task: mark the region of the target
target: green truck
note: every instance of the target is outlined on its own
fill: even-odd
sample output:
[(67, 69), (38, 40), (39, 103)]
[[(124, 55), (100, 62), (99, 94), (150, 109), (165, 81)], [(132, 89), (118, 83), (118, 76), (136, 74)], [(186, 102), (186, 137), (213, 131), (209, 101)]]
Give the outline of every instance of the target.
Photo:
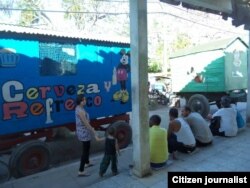
[(193, 111), (197, 111), (204, 117), (206, 117), (210, 111), (210, 104), (213, 103), (220, 107), (220, 99), (223, 95), (227, 95), (231, 97), (233, 102), (241, 102), (246, 101), (247, 81), (247, 55), (248, 45), (239, 37), (234, 38), (223, 39), (211, 42), (190, 48), (181, 50), (177, 52), (170, 57), (170, 62), (172, 78), (172, 90), (173, 94), (186, 99), (187, 103)]

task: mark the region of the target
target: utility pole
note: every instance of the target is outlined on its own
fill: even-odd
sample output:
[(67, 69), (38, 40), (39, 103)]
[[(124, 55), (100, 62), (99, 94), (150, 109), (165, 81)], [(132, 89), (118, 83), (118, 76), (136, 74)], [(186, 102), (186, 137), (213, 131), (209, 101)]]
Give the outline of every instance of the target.
[(147, 27), (147, 0), (130, 0), (130, 40), (131, 56), (131, 60), (132, 96), (132, 119), (133, 141), (133, 174), (139, 177), (143, 177), (151, 174), (150, 161), (149, 136), (149, 122), (148, 118), (149, 114), (148, 109), (148, 73), (147, 68), (148, 68)]
[(249, 39), (248, 46), (248, 55), (247, 70), (247, 75), (248, 75), (247, 79), (248, 77), (247, 81), (248, 79), (247, 84), (247, 91), (248, 89), (247, 96), (247, 101), (246, 116), (246, 123), (249, 128), (250, 126), (250, 92), (249, 94), (250, 90), (250, 47), (249, 49), (250, 45), (250, 29), (249, 32), (249, 36), (248, 41)]

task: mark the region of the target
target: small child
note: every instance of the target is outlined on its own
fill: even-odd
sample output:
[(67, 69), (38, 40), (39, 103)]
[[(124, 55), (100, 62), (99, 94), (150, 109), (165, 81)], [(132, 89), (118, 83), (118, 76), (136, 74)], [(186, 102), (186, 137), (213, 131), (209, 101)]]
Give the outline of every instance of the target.
[(115, 135), (115, 128), (113, 127), (109, 127), (107, 131), (108, 134), (105, 141), (105, 153), (101, 163), (100, 166), (99, 176), (102, 177), (108, 168), (111, 160), (111, 168), (113, 175), (117, 175), (118, 174), (117, 163), (117, 154), (121, 155), (120, 154), (117, 138), (116, 140)]

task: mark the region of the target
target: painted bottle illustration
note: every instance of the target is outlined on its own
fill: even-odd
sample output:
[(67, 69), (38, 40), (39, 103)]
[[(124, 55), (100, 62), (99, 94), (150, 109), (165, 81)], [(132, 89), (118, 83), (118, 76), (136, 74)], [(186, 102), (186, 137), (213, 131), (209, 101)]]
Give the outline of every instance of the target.
[(116, 74), (116, 69), (115, 66), (113, 70), (112, 81), (112, 85), (116, 85), (117, 83), (117, 74), (116, 76), (117, 72)]

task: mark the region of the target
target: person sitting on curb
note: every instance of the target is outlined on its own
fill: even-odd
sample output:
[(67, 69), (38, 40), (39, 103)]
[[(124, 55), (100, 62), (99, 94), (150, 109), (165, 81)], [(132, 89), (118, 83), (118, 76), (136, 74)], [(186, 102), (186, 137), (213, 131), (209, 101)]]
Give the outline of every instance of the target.
[(245, 128), (246, 124), (240, 112), (237, 108), (237, 103), (232, 101), (231, 103), (231, 107), (235, 109), (236, 111), (236, 121), (237, 123), (238, 131), (243, 130)]
[(170, 109), (169, 112), (170, 121), (168, 129), (168, 147), (169, 153), (171, 153), (173, 157), (173, 159), (177, 159), (175, 155), (175, 152), (178, 151), (184, 153), (189, 153), (193, 152), (196, 148), (196, 143), (195, 138), (190, 127), (186, 121), (181, 117), (178, 118), (178, 109), (174, 107)]
[(159, 169), (165, 167), (168, 159), (167, 136), (167, 130), (163, 128), (160, 127), (161, 119), (162, 118), (158, 115), (152, 115), (150, 118), (149, 123), (150, 129), (149, 128), (149, 133), (150, 153), (150, 164), (152, 169)]
[[(236, 136), (238, 131), (238, 129), (236, 119), (236, 115), (237, 113), (235, 109), (231, 107), (231, 100), (229, 96), (223, 96), (221, 99), (221, 104), (222, 108), (221, 108), (215, 112), (212, 116), (210, 114), (208, 117), (211, 121), (210, 127), (211, 131), (214, 136), (228, 136), (226, 137)], [(218, 121), (212, 121), (216, 119), (218, 119)]]
[(182, 111), (182, 115), (187, 122), (189, 124), (192, 131), (196, 140), (196, 146), (206, 146), (211, 144), (213, 140), (213, 135), (210, 129), (207, 121), (197, 112), (191, 112), (191, 108), (187, 105), (183, 107)]

